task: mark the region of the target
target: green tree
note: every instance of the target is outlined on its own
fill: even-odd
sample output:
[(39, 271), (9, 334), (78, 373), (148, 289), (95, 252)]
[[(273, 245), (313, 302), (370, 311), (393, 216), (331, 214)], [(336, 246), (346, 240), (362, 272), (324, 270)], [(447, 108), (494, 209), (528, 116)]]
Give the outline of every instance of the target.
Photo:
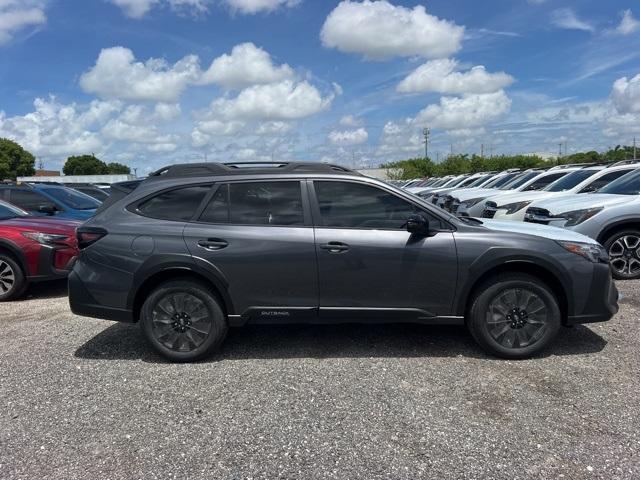
[(131, 173), (131, 169), (127, 166), (116, 162), (112, 162), (107, 165), (109, 173), (112, 174), (129, 174)]
[(17, 143), (8, 139), (0, 138), (0, 179), (14, 179), (18, 176), (32, 176), (35, 172), (35, 157), (23, 148)]
[(94, 175), (109, 174), (109, 168), (106, 163), (91, 155), (82, 155), (80, 156), (72, 156), (67, 159), (63, 167), (63, 173), (66, 175)]

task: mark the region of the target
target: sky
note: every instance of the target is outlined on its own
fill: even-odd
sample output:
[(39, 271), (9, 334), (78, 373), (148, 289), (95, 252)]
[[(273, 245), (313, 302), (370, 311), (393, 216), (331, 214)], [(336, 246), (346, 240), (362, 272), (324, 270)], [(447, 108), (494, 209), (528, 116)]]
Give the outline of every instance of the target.
[(105, 161), (125, 163), (142, 174), (175, 162), (216, 161), (328, 161), (358, 168), (424, 155), (424, 128), (430, 128), (429, 156), (438, 161), (453, 153), (501, 154), (522, 153), (559, 154), (595, 149), (602, 150), (640, 138), (640, 6), (636, 0), (435, 0), (425, 1), (249, 0), (0, 0), (0, 137), (12, 138), (33, 153), (47, 169), (60, 169), (68, 155), (92, 153)]

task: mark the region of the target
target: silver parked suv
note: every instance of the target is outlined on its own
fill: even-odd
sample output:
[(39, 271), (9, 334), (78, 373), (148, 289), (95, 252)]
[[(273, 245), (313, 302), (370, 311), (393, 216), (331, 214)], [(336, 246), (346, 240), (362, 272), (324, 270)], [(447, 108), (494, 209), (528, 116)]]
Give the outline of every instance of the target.
[(492, 354), (508, 358), (527, 358), (549, 345), (562, 325), (610, 320), (617, 310), (617, 295), (604, 249), (591, 238), (566, 230), (521, 223), (459, 219), (405, 191), (338, 166), (308, 163), (232, 164), (205, 164), (170, 165), (143, 181), (116, 186), (96, 215), (77, 230), (80, 254), (69, 280), (71, 309), (77, 314), (128, 322), (139, 322), (150, 343), (162, 354), (175, 361), (191, 361), (209, 354), (222, 343), (229, 327), (250, 323), (403, 322), (466, 325), (478, 344)]

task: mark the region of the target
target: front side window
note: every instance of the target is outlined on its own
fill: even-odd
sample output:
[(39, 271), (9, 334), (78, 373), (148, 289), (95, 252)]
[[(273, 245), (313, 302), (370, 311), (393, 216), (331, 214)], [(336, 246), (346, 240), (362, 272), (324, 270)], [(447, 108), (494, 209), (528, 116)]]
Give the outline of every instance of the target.
[(572, 189), (573, 188), (599, 171), (595, 169), (584, 169), (582, 170), (577, 170), (550, 184), (544, 188), (545, 191), (556, 192), (560, 192)]
[(210, 223), (228, 223), (238, 225), (304, 226), (304, 217), (300, 185), (300, 181), (268, 181), (266, 182), (244, 182), (224, 184), (220, 186), (204, 210), (198, 221)]
[(615, 180), (634, 170), (632, 169), (622, 169), (617, 171), (611, 172), (601, 176), (582, 189), (581, 193), (588, 192), (596, 192)]
[(540, 190), (553, 182), (566, 175), (569, 172), (561, 172), (542, 176), (534, 181), (523, 190), (528, 191)]
[(373, 186), (347, 182), (325, 181), (314, 182), (314, 184), (321, 216), (321, 225), (326, 227), (341, 228), (384, 229), (404, 229), (406, 222), (411, 214), (422, 213), (414, 205), (392, 194)]
[(211, 188), (209, 184), (175, 189), (163, 192), (145, 201), (138, 206), (137, 210), (143, 215), (155, 218), (177, 221), (187, 221), (191, 219)]
[(60, 187), (48, 187), (41, 190), (63, 204), (77, 210), (90, 210), (98, 208), (102, 203), (86, 194), (76, 191), (70, 188)]

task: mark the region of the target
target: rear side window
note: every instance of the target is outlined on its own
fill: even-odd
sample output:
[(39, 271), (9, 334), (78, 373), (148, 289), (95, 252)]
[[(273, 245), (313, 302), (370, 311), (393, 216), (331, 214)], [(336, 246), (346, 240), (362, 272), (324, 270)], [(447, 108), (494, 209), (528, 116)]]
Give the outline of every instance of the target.
[(321, 222), (323, 226), (337, 228), (388, 229), (403, 229), (410, 215), (421, 212), (412, 204), (392, 194), (373, 186), (347, 182), (321, 181), (314, 184), (321, 216)]
[(32, 190), (15, 189), (10, 191), (10, 196), (9, 201), (12, 203), (25, 210), (32, 211), (38, 210), (41, 205), (46, 204), (51, 204), (51, 201), (42, 195)]
[(204, 210), (199, 220), (208, 223), (228, 223), (236, 225), (304, 226), (304, 218), (300, 185), (298, 181), (260, 182), (233, 183), (221, 185)]
[(161, 219), (180, 221), (187, 221), (191, 219), (209, 191), (211, 187), (209, 184), (175, 189), (163, 192), (145, 201), (137, 207), (138, 212), (146, 216)]

